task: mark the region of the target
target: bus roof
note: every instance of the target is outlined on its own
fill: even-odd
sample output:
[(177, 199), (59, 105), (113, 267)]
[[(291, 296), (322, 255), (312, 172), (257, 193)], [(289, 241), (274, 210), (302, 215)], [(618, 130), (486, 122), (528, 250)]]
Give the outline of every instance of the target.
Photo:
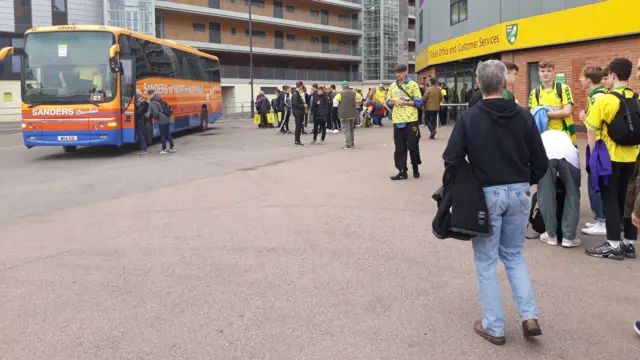
[(25, 32), (25, 35), (33, 33), (50, 32), (86, 31), (104, 31), (111, 32), (117, 35), (122, 34), (129, 35), (149, 41), (168, 46), (174, 48), (217, 60), (219, 60), (217, 56), (202, 52), (193, 47), (177, 43), (177, 42), (169, 40), (161, 39), (127, 29), (115, 27), (98, 25), (64, 25), (60, 26), (52, 26), (33, 28)]

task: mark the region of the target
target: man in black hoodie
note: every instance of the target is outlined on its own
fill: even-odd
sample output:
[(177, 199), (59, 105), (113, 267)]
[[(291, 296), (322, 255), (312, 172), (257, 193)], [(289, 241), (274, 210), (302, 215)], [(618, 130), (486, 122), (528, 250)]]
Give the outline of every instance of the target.
[(303, 130), (303, 124), (304, 116), (307, 110), (307, 105), (304, 98), (303, 94), (304, 90), (304, 85), (302, 81), (298, 81), (296, 84), (296, 89), (293, 90), (291, 96), (291, 102), (292, 112), (294, 116), (295, 120), (295, 136), (294, 145), (299, 146), (303, 146), (300, 140), (301, 135)]
[(472, 240), (483, 315), (483, 319), (476, 321), (473, 327), (476, 333), (496, 345), (504, 345), (504, 317), (500, 296), (500, 290), (496, 269), (499, 258), (504, 264), (519, 314), (524, 336), (529, 337), (541, 335), (538, 319), (538, 313), (528, 272), (522, 253), (525, 243), (525, 236), (531, 202), (530, 185), (538, 183), (548, 170), (548, 159), (539, 133), (532, 115), (512, 101), (503, 99), (503, 93), (507, 80), (507, 67), (496, 59), (478, 64), (477, 79), (483, 98), (478, 104), (461, 114), (456, 123), (443, 156), (445, 163), (445, 176), (455, 176), (456, 170), (467, 156), (476, 178), (483, 187), (493, 233), (492, 237), (477, 237)]

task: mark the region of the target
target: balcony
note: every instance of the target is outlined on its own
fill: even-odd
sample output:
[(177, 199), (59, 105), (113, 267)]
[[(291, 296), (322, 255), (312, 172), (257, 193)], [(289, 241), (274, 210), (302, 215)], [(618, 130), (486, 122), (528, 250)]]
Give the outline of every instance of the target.
[(416, 36), (416, 30), (410, 28), (408, 32), (408, 37), (409, 41), (414, 42), (415, 42)]
[[(361, 81), (360, 75), (350, 73), (346, 71), (317, 70), (295, 69), (267, 67), (259, 67), (253, 66), (253, 78), (259, 80), (287, 80), (293, 82), (300, 80), (305, 81), (324, 81), (328, 82), (355, 81)], [(221, 65), (221, 77), (224, 79), (243, 79), (248, 80), (250, 76), (249, 66)]]
[(411, 64), (415, 64), (415, 60), (416, 56), (415, 52), (409, 52), (409, 63)]
[[(362, 27), (361, 22), (349, 20), (344, 22), (344, 26), (334, 26), (325, 24), (277, 18), (272, 16), (267, 16), (252, 14), (252, 22), (256, 24), (265, 24), (300, 29), (300, 28), (317, 31), (342, 34), (356, 36), (362, 36)], [(249, 18), (248, 13), (242, 12), (218, 9), (206, 7), (201, 4), (197, 5), (193, 5), (168, 1), (157, 1), (155, 7), (162, 10), (202, 16), (203, 15), (209, 16), (213, 18), (221, 18), (229, 20), (235, 20), (248, 21)]]
[[(342, 45), (336, 44), (335, 38), (332, 43), (321, 43), (319, 38), (305, 38), (300, 35), (293, 42), (283, 38), (276, 38), (270, 33), (261, 32), (259, 36), (254, 31), (253, 42), (253, 53), (258, 54), (280, 56), (288, 56), (360, 62), (362, 58), (362, 53), (360, 47), (351, 45), (344, 41)], [(203, 50), (208, 50), (212, 52), (230, 52), (249, 53), (249, 38), (245, 32), (217, 31), (213, 30), (205, 31), (194, 31), (191, 27), (171, 26), (157, 24), (157, 37), (174, 41)]]
[(362, 7), (362, 0), (312, 0), (313, 2), (318, 3), (322, 3), (329, 4), (337, 6), (345, 7), (353, 9), (361, 9)]
[(415, 6), (409, 6), (408, 8), (408, 12), (409, 18), (411, 18), (415, 19), (416, 15), (416, 10)]

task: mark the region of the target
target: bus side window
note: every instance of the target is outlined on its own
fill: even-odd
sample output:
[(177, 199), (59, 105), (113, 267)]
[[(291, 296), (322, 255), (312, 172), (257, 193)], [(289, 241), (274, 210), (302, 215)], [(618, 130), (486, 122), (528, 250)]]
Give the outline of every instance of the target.
[(136, 79), (140, 79), (145, 78), (150, 76), (151, 72), (151, 65), (147, 56), (139, 42), (137, 38), (133, 37), (130, 37), (129, 42), (132, 51), (132, 55), (136, 58)]

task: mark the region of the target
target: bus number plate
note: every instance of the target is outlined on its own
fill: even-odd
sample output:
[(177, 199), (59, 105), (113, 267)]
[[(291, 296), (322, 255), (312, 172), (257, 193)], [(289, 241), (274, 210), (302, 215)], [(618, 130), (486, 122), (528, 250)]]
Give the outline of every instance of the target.
[(77, 141), (77, 136), (58, 136), (58, 141)]

